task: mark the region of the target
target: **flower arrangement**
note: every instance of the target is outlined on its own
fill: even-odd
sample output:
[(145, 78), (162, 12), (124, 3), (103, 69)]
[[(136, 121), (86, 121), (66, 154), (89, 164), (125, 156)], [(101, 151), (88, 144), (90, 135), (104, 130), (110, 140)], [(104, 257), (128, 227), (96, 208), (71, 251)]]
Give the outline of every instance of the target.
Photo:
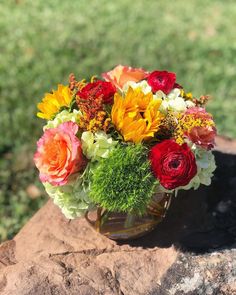
[(61, 209), (67, 218), (71, 219), (82, 215), (98, 206), (110, 211), (141, 215), (145, 213), (155, 193), (176, 193), (180, 190), (197, 189), (201, 184), (210, 185), (213, 174), (216, 167), (214, 157), (211, 150), (214, 146), (216, 130), (212, 115), (207, 112), (204, 107), (208, 99), (205, 95), (197, 99), (176, 82), (176, 74), (170, 72), (157, 70), (149, 72), (140, 68), (135, 68), (119, 65), (112, 70), (103, 74), (101, 80), (93, 76), (90, 81), (82, 80), (77, 81), (74, 75), (70, 74), (68, 86), (58, 85), (58, 89), (48, 93), (38, 105), (38, 117), (47, 120), (42, 137), (38, 140), (36, 152), (34, 158), (35, 164), (39, 171), (39, 176), (48, 194)]

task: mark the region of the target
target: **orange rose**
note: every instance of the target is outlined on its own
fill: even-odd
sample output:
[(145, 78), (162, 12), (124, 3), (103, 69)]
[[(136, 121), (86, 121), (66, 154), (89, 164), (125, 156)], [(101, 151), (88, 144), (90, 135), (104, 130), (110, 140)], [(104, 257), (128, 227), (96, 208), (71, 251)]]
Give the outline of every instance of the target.
[(76, 123), (70, 122), (66, 122), (61, 124), (56, 128), (47, 129), (43, 135), (37, 143), (37, 151), (34, 156), (35, 165), (39, 169), (40, 175), (40, 180), (43, 182), (48, 182), (52, 185), (61, 186), (67, 183), (70, 175), (79, 171), (84, 167), (85, 162), (83, 158), (81, 143), (77, 137), (75, 136), (78, 131), (78, 127)]
[(148, 72), (147, 72), (141, 68), (134, 68), (126, 66), (118, 65), (112, 70), (108, 72), (102, 74), (102, 76), (105, 80), (110, 82), (116, 87), (120, 89), (122, 89), (125, 83), (127, 83), (129, 81), (138, 82), (146, 78), (148, 74)]

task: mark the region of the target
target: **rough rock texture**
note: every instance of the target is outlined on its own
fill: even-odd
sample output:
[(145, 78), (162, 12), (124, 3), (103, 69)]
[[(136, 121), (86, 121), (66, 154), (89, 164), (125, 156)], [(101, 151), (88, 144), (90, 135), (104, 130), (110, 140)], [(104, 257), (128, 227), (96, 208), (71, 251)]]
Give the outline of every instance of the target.
[(148, 294), (151, 286), (157, 288), (163, 275), (174, 262), (177, 256), (177, 251), (172, 247), (165, 249), (160, 248), (148, 249), (126, 245), (120, 246), (98, 234), (88, 226), (84, 219), (69, 221), (64, 218), (58, 208), (57, 209), (50, 200), (31, 220), (14, 239), (3, 244), (0, 249), (0, 291), (4, 294), (17, 294), (21, 295), (36, 294), (86, 294), (90, 295), (97, 294)]
[(133, 241), (129, 243), (116, 243), (98, 234), (88, 226), (84, 218), (71, 221), (65, 219), (58, 208), (50, 201), (32, 218), (13, 240), (3, 243), (0, 247), (0, 294), (13, 295), (37, 295), (50, 294), (61, 295), (74, 294), (79, 295), (108, 294), (140, 295), (199, 294), (215, 295), (222, 294), (236, 294), (236, 142), (221, 138), (217, 138), (218, 147), (215, 153), (218, 167), (211, 187), (201, 189), (195, 192), (184, 192), (174, 199), (165, 220), (158, 226), (156, 230), (142, 238)]

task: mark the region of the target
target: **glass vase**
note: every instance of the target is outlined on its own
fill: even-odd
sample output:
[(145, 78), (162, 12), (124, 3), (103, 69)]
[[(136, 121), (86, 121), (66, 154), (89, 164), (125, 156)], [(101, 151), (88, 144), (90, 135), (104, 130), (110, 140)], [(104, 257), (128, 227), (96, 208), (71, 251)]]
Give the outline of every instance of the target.
[(151, 201), (148, 206), (145, 214), (141, 216), (133, 214), (121, 213), (115, 212), (111, 212), (102, 208), (98, 207), (94, 210), (86, 213), (85, 217), (88, 222), (96, 231), (109, 238), (115, 240), (123, 240), (134, 239), (142, 236), (154, 229), (164, 218), (171, 202), (171, 194), (163, 193), (159, 193), (154, 195)]

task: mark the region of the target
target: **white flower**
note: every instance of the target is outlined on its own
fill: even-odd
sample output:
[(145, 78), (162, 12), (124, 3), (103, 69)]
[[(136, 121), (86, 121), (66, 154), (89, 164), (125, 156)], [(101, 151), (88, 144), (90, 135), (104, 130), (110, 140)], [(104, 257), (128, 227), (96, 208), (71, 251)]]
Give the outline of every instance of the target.
[(131, 89), (136, 89), (138, 88), (145, 94), (152, 92), (152, 89), (148, 84), (146, 80), (144, 80), (142, 81), (137, 83), (133, 81), (128, 81), (123, 87), (123, 91), (126, 92), (127, 92), (129, 87), (133, 88)]
[(190, 182), (189, 184), (183, 187), (177, 188), (186, 190), (191, 189), (191, 188), (198, 189), (201, 184), (208, 186), (211, 184), (211, 180), (213, 176), (213, 172), (214, 172), (216, 168), (215, 159), (213, 153), (204, 149), (200, 148), (195, 145), (192, 146), (192, 151), (194, 152), (196, 159), (197, 169), (197, 173), (194, 177)]
[(158, 90), (155, 94), (156, 97), (159, 98), (165, 99), (166, 98), (166, 94), (160, 90)]
[(155, 95), (159, 98), (161, 98), (164, 100), (163, 101), (160, 107), (161, 112), (166, 113), (168, 110), (176, 112), (184, 112), (190, 107), (195, 106), (195, 104), (193, 102), (184, 100), (180, 95), (180, 89), (176, 88), (175, 88), (167, 95), (166, 95), (161, 91), (157, 91)]
[(92, 161), (94, 161), (98, 160), (102, 158), (108, 158), (109, 154), (114, 147), (116, 146), (117, 142), (118, 141), (114, 141), (110, 135), (105, 133), (104, 131), (98, 131), (94, 133), (90, 131), (86, 131), (84, 132), (83, 132), (81, 137), (82, 145), (83, 152), (86, 157)]
[(46, 125), (45, 125), (43, 129), (44, 131), (47, 129), (51, 128), (55, 128), (59, 126), (62, 123), (70, 121), (74, 122), (78, 122), (80, 116), (82, 115), (80, 111), (76, 110), (73, 110), (73, 112), (70, 112), (66, 110), (61, 111), (63, 112), (58, 113), (54, 119), (50, 121), (48, 121)]
[(175, 88), (170, 91), (170, 92), (167, 96), (168, 99), (170, 100), (174, 100), (178, 98), (179, 96), (180, 98), (180, 94), (181, 92), (179, 88)]
[(77, 179), (63, 186), (53, 186), (47, 182), (43, 184), (47, 193), (53, 200), (56, 205), (60, 207), (61, 210), (65, 217), (69, 219), (73, 219), (77, 217), (83, 216), (87, 210), (91, 209), (94, 206), (88, 196), (88, 188), (83, 185), (83, 181), (81, 177), (77, 175)]
[(161, 104), (159, 110), (160, 108), (160, 112), (161, 112), (165, 114), (166, 114), (168, 109), (169, 109), (169, 102), (167, 100), (163, 100)]
[(175, 99), (169, 100), (169, 104), (168, 109), (172, 111), (179, 112), (185, 112), (187, 108), (185, 100), (181, 97), (176, 97)]
[(187, 108), (195, 107), (197, 105), (193, 104), (195, 103), (189, 100), (187, 100), (185, 101)]

